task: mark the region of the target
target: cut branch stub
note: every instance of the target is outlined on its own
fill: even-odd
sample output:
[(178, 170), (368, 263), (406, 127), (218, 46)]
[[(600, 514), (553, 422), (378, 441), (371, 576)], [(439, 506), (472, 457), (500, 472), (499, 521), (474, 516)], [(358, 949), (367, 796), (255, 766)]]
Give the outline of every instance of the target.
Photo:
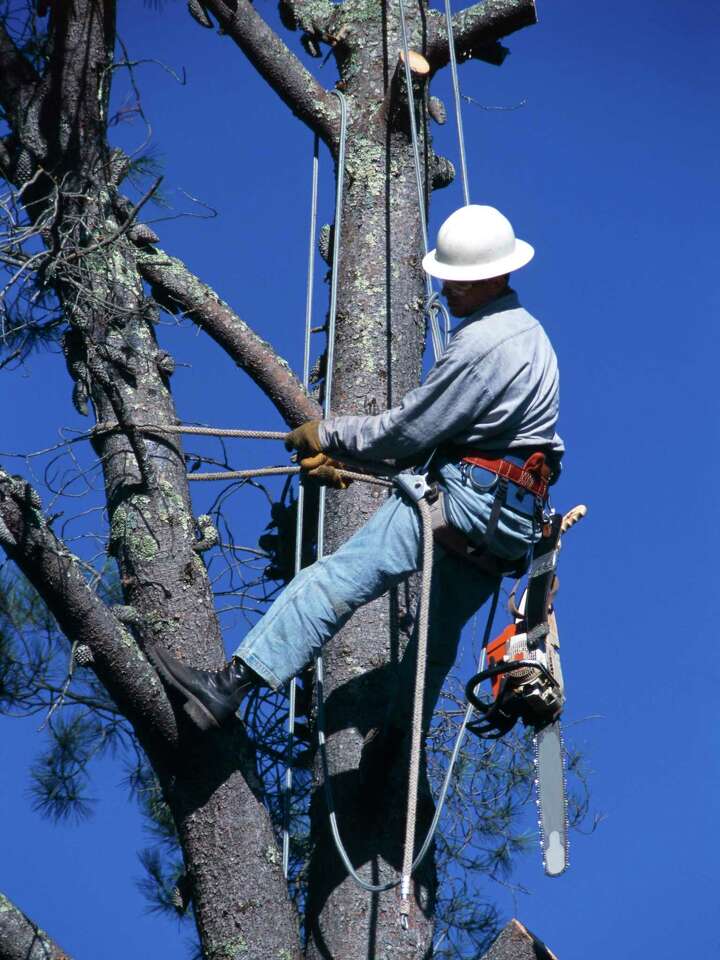
[(431, 184), (433, 190), (441, 189), (452, 183), (455, 177), (455, 169), (453, 164), (448, 158), (437, 155), (433, 155), (431, 175)]
[(428, 111), (433, 120), (440, 125), (444, 125), (447, 121), (447, 111), (444, 102), (438, 97), (433, 96), (429, 98), (428, 105)]
[(555, 954), (541, 941), (516, 919), (512, 919), (506, 926), (481, 960), (557, 960)]
[(204, 5), (197, 0), (188, 0), (188, 11), (193, 19), (202, 27), (212, 29), (213, 27), (213, 23)]
[[(408, 94), (407, 90), (404, 51), (400, 51), (393, 75), (388, 86), (381, 110), (386, 122), (394, 128), (409, 130), (409, 123), (407, 113)], [(430, 73), (430, 65), (426, 58), (421, 54), (411, 50), (409, 54), (409, 67), (413, 79), (414, 95), (416, 101), (424, 97), (424, 85)]]

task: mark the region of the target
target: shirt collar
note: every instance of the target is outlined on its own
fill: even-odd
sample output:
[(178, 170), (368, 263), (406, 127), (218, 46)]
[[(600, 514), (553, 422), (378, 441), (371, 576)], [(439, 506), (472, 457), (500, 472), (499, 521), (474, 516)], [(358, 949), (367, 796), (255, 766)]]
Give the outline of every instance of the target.
[(484, 318), (493, 314), (510, 310), (519, 307), (519, 299), (516, 291), (511, 288), (508, 288), (497, 297), (485, 304), (467, 317), (462, 319), (452, 330), (453, 334), (470, 323)]

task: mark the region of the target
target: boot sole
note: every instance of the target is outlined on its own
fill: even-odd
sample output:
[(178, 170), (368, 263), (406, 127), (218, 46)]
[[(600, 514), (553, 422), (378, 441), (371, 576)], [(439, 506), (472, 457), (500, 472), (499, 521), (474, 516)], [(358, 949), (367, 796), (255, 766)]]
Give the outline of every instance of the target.
[(164, 664), (161, 651), (153, 648), (149, 653), (151, 661), (167, 684), (187, 699), (182, 708), (188, 716), (197, 727), (204, 732), (214, 729), (219, 729), (220, 725), (210, 711), (185, 687), (177, 680), (169, 669)]

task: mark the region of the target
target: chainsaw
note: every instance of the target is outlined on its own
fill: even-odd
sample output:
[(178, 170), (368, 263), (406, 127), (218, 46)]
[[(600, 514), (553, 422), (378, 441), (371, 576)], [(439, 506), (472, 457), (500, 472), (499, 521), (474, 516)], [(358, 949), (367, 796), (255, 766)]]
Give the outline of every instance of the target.
[[(518, 583), (510, 596), (509, 609), (514, 621), (486, 646), (486, 667), (468, 681), (466, 695), (480, 718), (468, 724), (468, 729), (483, 739), (498, 739), (507, 734), (519, 720), (534, 731), (535, 780), (544, 871), (549, 876), (560, 876), (568, 867), (568, 835), (566, 791), (560, 718), (565, 701), (565, 692), (560, 660), (558, 631), (554, 608), (554, 599), (559, 586), (556, 571), (562, 535), (587, 514), (587, 508), (581, 504), (562, 516), (554, 513), (543, 525), (541, 538), (535, 545), (527, 576), (527, 586), (518, 605), (514, 602)], [(489, 699), (481, 698), (477, 688), (488, 679), (491, 685)]]

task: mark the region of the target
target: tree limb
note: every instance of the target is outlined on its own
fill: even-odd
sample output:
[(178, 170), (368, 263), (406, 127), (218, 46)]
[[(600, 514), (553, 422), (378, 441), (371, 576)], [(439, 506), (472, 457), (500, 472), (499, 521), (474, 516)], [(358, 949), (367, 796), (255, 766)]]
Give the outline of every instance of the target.
[[(537, 22), (535, 0), (485, 0), (453, 15), (453, 31), (457, 59), (461, 60), (473, 58), (502, 62), (487, 55), (487, 51), (498, 39)], [(449, 48), (447, 30), (444, 15), (437, 11), (429, 11), (429, 41), (425, 53), (434, 72), (449, 62)]]
[(70, 960), (69, 956), (33, 921), (2, 894), (0, 894), (0, 960)]
[(41, 596), (69, 640), (86, 644), (93, 653), (95, 672), (121, 711), (133, 724), (146, 745), (164, 748), (178, 740), (175, 717), (157, 676), (129, 633), (87, 584), (82, 574), (79, 562), (49, 528), (39, 509), (39, 498), (30, 485), (0, 469), (0, 544)]
[(30, 63), (18, 50), (7, 31), (4, 24), (0, 21), (0, 103), (10, 115), (16, 115), (27, 102), (33, 91), (38, 80), (36, 72)]
[(334, 141), (339, 122), (339, 112), (335, 100), (319, 83), (264, 20), (249, 0), (237, 0), (235, 9), (222, 0), (207, 0), (206, 6), (215, 16), (224, 32), (229, 35), (246, 55), (255, 68), (293, 112), (329, 145)]
[(285, 361), (222, 301), (212, 289), (200, 281), (181, 261), (169, 256), (157, 248), (137, 250), (137, 262), (140, 273), (151, 285), (155, 299), (164, 307), (172, 312), (183, 311), (219, 345), (253, 380), (270, 399), (288, 424), (293, 428), (305, 420), (321, 416), (320, 406), (310, 398)]

